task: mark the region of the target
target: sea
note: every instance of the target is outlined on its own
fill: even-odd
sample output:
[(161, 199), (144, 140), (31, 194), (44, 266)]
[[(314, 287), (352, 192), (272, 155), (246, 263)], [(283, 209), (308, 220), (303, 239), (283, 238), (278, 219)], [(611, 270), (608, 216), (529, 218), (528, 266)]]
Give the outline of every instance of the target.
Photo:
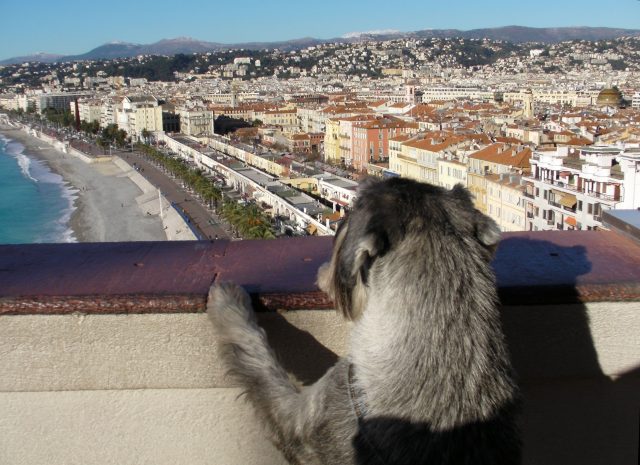
[(0, 133), (0, 244), (52, 243), (69, 242), (77, 242), (69, 224), (77, 191), (67, 184), (60, 175), (53, 173), (45, 162), (34, 157), (25, 152), (25, 147), (20, 143)]

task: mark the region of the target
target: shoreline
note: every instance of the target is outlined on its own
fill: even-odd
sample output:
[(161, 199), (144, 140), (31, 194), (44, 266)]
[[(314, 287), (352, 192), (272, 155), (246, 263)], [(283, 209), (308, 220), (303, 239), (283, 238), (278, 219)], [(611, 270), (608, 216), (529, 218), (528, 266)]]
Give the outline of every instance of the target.
[(151, 211), (143, 198), (146, 192), (127, 174), (126, 167), (112, 160), (88, 163), (73, 155), (57, 150), (54, 146), (31, 135), (22, 129), (1, 125), (0, 132), (6, 137), (24, 145), (24, 155), (44, 162), (51, 171), (62, 177), (67, 189), (71, 189), (73, 196), (73, 210), (67, 225), (73, 231), (74, 239), (78, 242), (168, 241), (167, 229), (159, 215), (160, 211)]

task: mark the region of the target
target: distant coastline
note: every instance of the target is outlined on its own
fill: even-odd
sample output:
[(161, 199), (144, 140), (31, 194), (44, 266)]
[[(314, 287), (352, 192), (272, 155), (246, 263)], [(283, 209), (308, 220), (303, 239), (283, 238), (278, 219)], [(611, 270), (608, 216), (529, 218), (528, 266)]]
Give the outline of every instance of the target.
[(62, 221), (67, 222), (75, 240), (79, 242), (146, 241), (158, 241), (167, 240), (166, 229), (158, 214), (153, 215), (145, 213), (136, 200), (144, 194), (138, 186), (127, 177), (124, 170), (113, 162), (105, 162), (89, 164), (71, 155), (58, 151), (50, 145), (18, 129), (0, 125), (0, 132), (8, 138), (23, 144), (25, 156), (44, 161), (51, 171), (61, 176), (67, 184), (69, 191), (74, 193), (71, 212)]

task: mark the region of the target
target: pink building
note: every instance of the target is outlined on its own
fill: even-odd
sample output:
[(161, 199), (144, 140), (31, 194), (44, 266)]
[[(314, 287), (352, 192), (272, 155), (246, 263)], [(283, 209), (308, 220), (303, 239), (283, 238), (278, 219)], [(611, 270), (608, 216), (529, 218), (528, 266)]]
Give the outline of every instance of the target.
[(386, 161), (389, 156), (389, 139), (405, 133), (416, 133), (418, 130), (418, 124), (391, 117), (380, 117), (370, 121), (360, 122), (354, 123), (352, 127), (352, 163), (355, 168), (360, 171), (366, 170), (369, 163), (373, 162)]

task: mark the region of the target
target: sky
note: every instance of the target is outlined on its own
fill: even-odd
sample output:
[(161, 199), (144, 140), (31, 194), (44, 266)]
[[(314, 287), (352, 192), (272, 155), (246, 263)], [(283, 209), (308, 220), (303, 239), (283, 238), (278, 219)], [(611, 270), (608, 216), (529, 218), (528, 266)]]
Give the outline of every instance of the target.
[(1, 0), (0, 9), (3, 19), (0, 29), (0, 60), (40, 52), (68, 55), (84, 53), (106, 43), (117, 41), (147, 44), (166, 38), (189, 37), (200, 40), (225, 43), (286, 40), (307, 37), (326, 39), (344, 36), (349, 33), (382, 30), (412, 31), (426, 29), (468, 29), (514, 25), (537, 27), (584, 26), (640, 28), (640, 0), (617, 0), (605, 2), (601, 0), (541, 0), (526, 2), (511, 0), (319, 0), (226, 0), (111, 0), (107, 1), (77, 0)]

